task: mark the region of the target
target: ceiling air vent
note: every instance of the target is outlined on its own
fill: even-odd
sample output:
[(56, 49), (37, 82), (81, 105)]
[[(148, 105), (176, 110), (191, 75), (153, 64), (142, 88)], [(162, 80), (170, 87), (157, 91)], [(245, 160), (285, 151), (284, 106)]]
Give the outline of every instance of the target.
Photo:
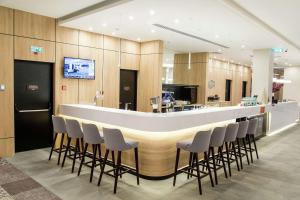
[(172, 28), (159, 24), (153, 24), (153, 25), (162, 29), (163, 29), (179, 34), (195, 39), (205, 42), (218, 46), (224, 48), (230, 48), (226, 46), (212, 41), (202, 38), (198, 36), (194, 35), (178, 30)]

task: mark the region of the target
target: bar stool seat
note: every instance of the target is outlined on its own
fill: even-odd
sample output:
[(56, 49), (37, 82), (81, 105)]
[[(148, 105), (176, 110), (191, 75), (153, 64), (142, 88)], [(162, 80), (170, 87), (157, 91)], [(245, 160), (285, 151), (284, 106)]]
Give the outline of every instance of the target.
[[(140, 144), (136, 141), (130, 140), (125, 140), (122, 133), (119, 129), (113, 129), (103, 128), (104, 143), (105, 143), (106, 150), (104, 158), (104, 162), (102, 165), (101, 171), (98, 182), (99, 187), (104, 173), (108, 175), (112, 176), (115, 178), (114, 187), (114, 193), (116, 193), (117, 189), (118, 177), (122, 178), (122, 174), (129, 172), (136, 175), (137, 183), (138, 186), (139, 184), (139, 173), (138, 152), (138, 144)], [(132, 168), (121, 164), (121, 159), (122, 151), (131, 150), (129, 149), (134, 149), (135, 159), (135, 169)], [(106, 164), (108, 164), (107, 160), (108, 156), (110, 150), (112, 154), (113, 165), (113, 169), (106, 171), (104, 171)], [(115, 166), (114, 155), (114, 151), (118, 152), (117, 162)], [(109, 173), (113, 171), (113, 175)]]
[[(198, 185), (200, 196), (202, 193), (201, 179), (209, 175), (212, 187), (214, 187), (214, 182), (213, 184), (212, 176), (209, 164), (207, 152), (208, 152), (210, 139), (211, 135), (211, 131), (200, 131), (198, 132), (197, 132), (193, 140), (186, 140), (177, 142), (176, 146), (177, 148), (175, 167), (173, 182), (173, 187), (174, 185), (175, 187), (177, 174), (181, 173), (182, 172), (187, 174), (189, 179), (189, 176), (192, 176), (197, 177), (198, 181)], [(178, 166), (180, 157), (180, 153), (181, 149), (190, 152), (190, 156), (189, 165), (184, 167), (178, 170)], [(198, 165), (202, 165), (207, 167), (208, 171), (208, 173), (200, 170)], [(198, 153), (203, 153), (204, 155), (204, 159), (203, 161), (199, 161)], [(196, 170), (196, 174), (192, 173)], [(203, 175), (200, 174), (202, 173)]]

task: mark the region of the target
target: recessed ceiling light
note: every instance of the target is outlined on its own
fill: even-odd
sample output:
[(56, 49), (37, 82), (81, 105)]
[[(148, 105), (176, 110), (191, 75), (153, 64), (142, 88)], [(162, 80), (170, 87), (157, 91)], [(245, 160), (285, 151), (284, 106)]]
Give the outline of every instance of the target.
[(223, 49), (218, 49), (218, 52), (221, 52), (222, 50)]
[(149, 13), (151, 16), (155, 15), (155, 11), (154, 10), (150, 10)]
[(116, 32), (112, 32), (112, 35), (116, 35)]
[(93, 31), (93, 27), (89, 27), (89, 29), (88, 27), (89, 31)]
[(105, 27), (108, 25), (105, 23), (103, 23), (102, 26)]
[(179, 19), (174, 19), (174, 21), (173, 19), (174, 23), (178, 24), (179, 23)]
[(243, 50), (246, 46), (245, 45), (241, 45), (241, 47)]
[(214, 60), (215, 59), (218, 57), (214, 56)]
[(130, 19), (128, 20), (133, 20), (135, 18), (132, 16), (127, 17)]
[(215, 38), (219, 38), (219, 35), (217, 34), (216, 33)]
[(151, 31), (151, 33), (155, 33), (156, 32), (153, 28)]
[(141, 41), (141, 38), (137, 38), (137, 41)]

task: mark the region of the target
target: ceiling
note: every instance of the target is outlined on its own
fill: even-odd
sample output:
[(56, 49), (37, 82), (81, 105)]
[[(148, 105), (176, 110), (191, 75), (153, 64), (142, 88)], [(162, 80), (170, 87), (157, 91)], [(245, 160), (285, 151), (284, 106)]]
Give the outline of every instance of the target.
[[(288, 53), (277, 53), (275, 56), (275, 62), (277, 66), (300, 66), (300, 51), (297, 45), (300, 45), (300, 29), (297, 25), (296, 19), (300, 19), (300, 12), (297, 10), (300, 6), (300, 1), (296, 0), (192, 0), (133, 0), (128, 2), (80, 17), (62, 21), (61, 25), (74, 28), (116, 36), (133, 40), (139, 40), (144, 41), (160, 39), (164, 40), (166, 49), (170, 52), (218, 52), (214, 55), (220, 59), (232, 60), (237, 63), (251, 64), (251, 57), (253, 49), (272, 48), (281, 48), (288, 49)], [(0, 0), (0, 5), (6, 6), (28, 11), (35, 13), (58, 18), (69, 14), (73, 12), (97, 3), (102, 1), (96, 0), (53, 0), (49, 1), (43, 0)], [(160, 24), (194, 36), (200, 37), (213, 42), (228, 46), (229, 48), (224, 48), (193, 38), (156, 27), (152, 24)], [(272, 28), (272, 31), (258, 22), (263, 22)], [(227, 2), (232, 2), (241, 7), (239, 8), (234, 7)], [(248, 12), (256, 17), (249, 17)]]

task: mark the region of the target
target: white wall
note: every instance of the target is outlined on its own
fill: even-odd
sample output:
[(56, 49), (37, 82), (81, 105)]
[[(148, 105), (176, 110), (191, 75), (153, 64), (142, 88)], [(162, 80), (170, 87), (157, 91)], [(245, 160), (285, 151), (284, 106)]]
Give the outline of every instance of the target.
[(291, 80), (291, 83), (285, 84), (284, 83), (283, 94), (283, 99), (288, 99), (295, 100), (299, 103), (297, 104), (300, 105), (300, 67), (289, 67), (284, 70), (284, 77), (289, 80)]

